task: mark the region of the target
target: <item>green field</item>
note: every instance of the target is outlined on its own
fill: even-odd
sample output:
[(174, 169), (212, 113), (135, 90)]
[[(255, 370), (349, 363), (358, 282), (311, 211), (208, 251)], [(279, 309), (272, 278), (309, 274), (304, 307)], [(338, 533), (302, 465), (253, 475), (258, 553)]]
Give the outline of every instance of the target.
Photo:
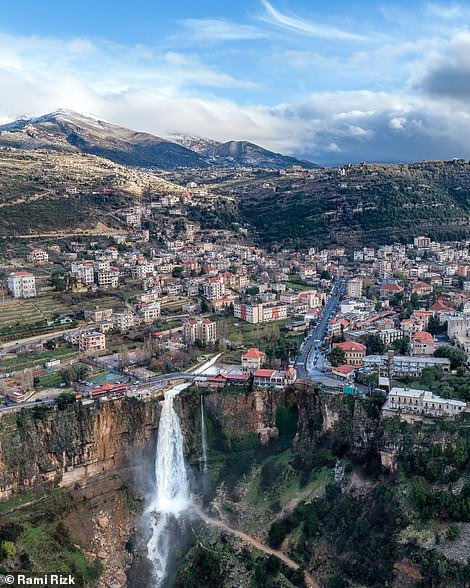
[(43, 365), (45, 361), (53, 359), (59, 359), (63, 362), (78, 356), (77, 350), (66, 347), (42, 352), (37, 354), (25, 356), (18, 356), (5, 359), (0, 361), (0, 371), (17, 371), (33, 367), (37, 365)]

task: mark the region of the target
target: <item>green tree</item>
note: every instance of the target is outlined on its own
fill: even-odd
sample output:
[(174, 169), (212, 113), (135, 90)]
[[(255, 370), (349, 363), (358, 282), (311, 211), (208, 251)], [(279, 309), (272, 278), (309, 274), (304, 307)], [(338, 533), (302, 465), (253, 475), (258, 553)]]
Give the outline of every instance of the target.
[(340, 347), (334, 347), (330, 353), (328, 355), (328, 359), (330, 363), (333, 367), (338, 367), (336, 366), (342, 365), (346, 363), (346, 355), (344, 350)]
[(367, 353), (370, 355), (380, 355), (384, 354), (386, 349), (385, 345), (382, 340), (378, 334), (372, 334), (368, 336), (366, 343), (367, 349)]
[(59, 395), (56, 399), (57, 406), (59, 410), (63, 410), (64, 409), (75, 402), (75, 394), (73, 393), (68, 393), (64, 392)]
[(446, 358), (450, 359), (451, 365), (451, 369), (456, 369), (465, 365), (467, 358), (466, 352), (461, 349), (453, 346), (442, 346), (435, 350), (434, 355), (436, 357)]

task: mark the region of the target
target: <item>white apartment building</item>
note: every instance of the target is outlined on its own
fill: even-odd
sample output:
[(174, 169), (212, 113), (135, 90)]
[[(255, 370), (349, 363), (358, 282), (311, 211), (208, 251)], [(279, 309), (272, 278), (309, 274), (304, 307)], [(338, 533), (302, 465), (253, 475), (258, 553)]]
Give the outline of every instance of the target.
[(71, 262), (71, 271), (72, 275), (76, 275), (80, 280), (83, 284), (90, 285), (94, 284), (94, 267), (92, 262)]
[(47, 263), (49, 259), (49, 254), (43, 250), (41, 249), (33, 249), (32, 251), (28, 253), (27, 257), (27, 261), (31, 263), (38, 264), (38, 265)]
[(9, 290), (14, 298), (30, 298), (36, 296), (36, 291), (35, 276), (29, 272), (23, 271), (18, 271), (10, 274), (7, 279), (7, 286)]
[(150, 303), (142, 304), (139, 308), (139, 313), (142, 318), (143, 322), (147, 323), (151, 323), (161, 316), (161, 306), (160, 302), (155, 301)]
[(136, 322), (136, 317), (132, 311), (125, 309), (125, 310), (114, 312), (112, 317), (114, 328), (122, 332), (123, 332), (135, 326)]
[(225, 293), (225, 287), (224, 283), (220, 280), (216, 279), (212, 279), (207, 281), (203, 283), (203, 292), (204, 296), (210, 300), (216, 300), (223, 297)]
[(444, 416), (449, 416), (453, 417), (466, 411), (466, 403), (456, 400), (443, 398), (436, 395), (429, 391), (394, 387), (390, 392), (383, 408), (384, 412), (393, 411), (404, 413), (431, 416), (437, 417)]
[(103, 289), (110, 289), (117, 288), (119, 284), (119, 277), (120, 273), (118, 268), (112, 266), (109, 270), (101, 271), (97, 272), (97, 280), (98, 288)]

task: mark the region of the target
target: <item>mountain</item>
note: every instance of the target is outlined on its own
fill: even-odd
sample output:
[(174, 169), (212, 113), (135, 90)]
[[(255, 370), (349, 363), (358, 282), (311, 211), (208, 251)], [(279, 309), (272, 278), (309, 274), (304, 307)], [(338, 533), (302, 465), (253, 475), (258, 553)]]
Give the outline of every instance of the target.
[(181, 145), (148, 133), (138, 132), (96, 118), (65, 110), (58, 111), (36, 118), (22, 119), (0, 126), (0, 147), (12, 147), (22, 149), (43, 149), (86, 153), (100, 156), (124, 165), (171, 170), (183, 167), (206, 167), (207, 163), (200, 155)]
[(248, 141), (234, 141), (222, 142), (193, 135), (175, 134), (169, 134), (171, 140), (187, 148), (192, 150), (205, 157), (209, 165), (219, 167), (244, 167), (280, 169), (297, 165), (307, 169), (319, 168), (317, 165), (309, 161), (285, 155), (270, 151)]
[(211, 151), (222, 145), (222, 142), (212, 139), (202, 137), (195, 135), (193, 135), (172, 133), (167, 136), (170, 140), (184, 147), (204, 156), (210, 155)]
[(269, 168), (280, 169), (293, 166), (294, 165), (309, 169), (318, 168), (316, 164), (308, 161), (270, 151), (247, 141), (231, 141), (218, 145), (209, 151), (208, 155), (215, 163), (229, 166), (233, 165), (251, 167)]
[(94, 117), (67, 110), (60, 110), (36, 118), (25, 118), (0, 126), (0, 147), (11, 147), (19, 149), (40, 149), (87, 153), (103, 157), (122, 165), (173, 170), (184, 168), (235, 167), (243, 166), (280, 169), (294, 165), (300, 165), (306, 168), (318, 167), (309, 162), (269, 151), (246, 141), (232, 141), (224, 143), (191, 135), (171, 135), (166, 139), (147, 133), (135, 131)]

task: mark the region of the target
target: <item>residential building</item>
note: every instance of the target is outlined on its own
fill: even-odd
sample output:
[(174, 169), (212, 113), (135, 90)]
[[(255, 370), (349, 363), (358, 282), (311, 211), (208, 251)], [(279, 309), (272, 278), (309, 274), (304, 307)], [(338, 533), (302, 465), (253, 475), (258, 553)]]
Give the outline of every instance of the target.
[(436, 367), (440, 369), (444, 372), (450, 372), (450, 360), (447, 358), (442, 358), (422, 356), (401, 356), (391, 354), (385, 355), (368, 355), (363, 358), (363, 371), (368, 372), (377, 372), (381, 376), (401, 377), (405, 376), (418, 377), (421, 375), (424, 368), (432, 367)]
[(243, 304), (239, 301), (234, 301), (234, 316), (253, 324), (276, 321), (287, 318), (287, 304), (273, 303)]
[(136, 325), (136, 316), (131, 310), (125, 309), (121, 311), (115, 311), (112, 318), (113, 322), (114, 328), (122, 332), (123, 332)]
[(27, 257), (27, 261), (31, 263), (33, 263), (39, 265), (47, 263), (49, 259), (49, 254), (43, 250), (41, 249), (33, 249), (32, 251), (28, 253)]
[(36, 296), (36, 289), (35, 276), (29, 272), (23, 271), (17, 271), (10, 274), (7, 279), (7, 286), (9, 290), (14, 298), (30, 298)]
[(97, 282), (98, 288), (103, 289), (114, 289), (118, 287), (119, 283), (119, 277), (120, 273), (118, 267), (112, 267), (108, 270), (100, 271), (97, 274)]
[(359, 278), (352, 278), (348, 283), (348, 297), (355, 298), (361, 298), (362, 296), (363, 281)]
[(455, 342), (455, 344), (462, 348), (468, 353), (470, 353), (470, 313), (462, 313), (447, 317), (447, 332), (449, 339)]
[(425, 331), (421, 331), (416, 333), (411, 337), (410, 344), (410, 353), (412, 356), (431, 355), (433, 354), (437, 347), (435, 340), (431, 333)]
[(241, 362), (243, 371), (249, 373), (253, 373), (260, 369), (265, 360), (265, 353), (256, 348), (251, 348), (246, 353), (242, 355)]
[(85, 332), (80, 334), (78, 339), (79, 351), (85, 353), (93, 353), (101, 351), (106, 349), (106, 338), (105, 334), (98, 332)]
[(196, 340), (198, 340), (205, 344), (214, 343), (217, 339), (217, 323), (208, 319), (191, 319), (186, 321), (183, 328), (183, 338), (187, 344), (194, 344)]
[(84, 316), (85, 320), (92, 322), (98, 322), (110, 320), (113, 314), (113, 308), (101, 308), (96, 307), (95, 309), (91, 310), (84, 310)]
[(386, 403), (383, 408), (383, 412), (394, 412), (437, 417), (444, 416), (454, 417), (462, 413), (467, 410), (466, 403), (456, 400), (443, 398), (436, 395), (429, 391), (395, 387), (390, 390)]
[(213, 278), (203, 283), (203, 292), (204, 296), (210, 300), (216, 300), (223, 297), (225, 293), (225, 286), (222, 280), (218, 278)]
[(161, 306), (160, 302), (155, 301), (155, 302), (146, 303), (139, 305), (139, 313), (144, 323), (150, 323), (154, 322), (158, 318), (159, 318), (161, 314)]
[(345, 341), (343, 342), (333, 343), (333, 349), (338, 348), (342, 349), (344, 351), (346, 360), (345, 363), (352, 366), (362, 366), (363, 360), (366, 354), (366, 346), (360, 343), (352, 341)]
[(92, 262), (71, 262), (71, 274), (77, 276), (83, 284), (88, 285), (92, 285), (94, 282), (94, 267)]
[(291, 366), (286, 370), (258, 369), (254, 374), (254, 386), (269, 388), (282, 388), (295, 382), (297, 375), (295, 368)]

